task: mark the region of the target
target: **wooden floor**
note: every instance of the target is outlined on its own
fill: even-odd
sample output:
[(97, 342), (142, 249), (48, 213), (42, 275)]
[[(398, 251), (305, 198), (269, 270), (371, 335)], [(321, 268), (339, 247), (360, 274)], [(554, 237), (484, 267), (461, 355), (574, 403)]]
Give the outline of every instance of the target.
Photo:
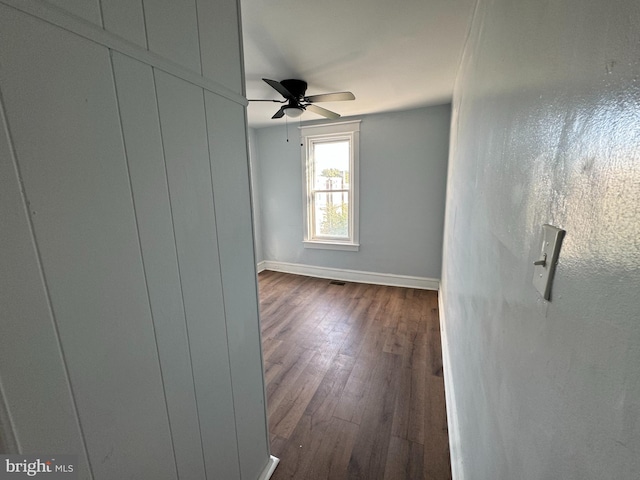
[(271, 480), (291, 479), (442, 480), (451, 479), (438, 313), (437, 292), (353, 283), (342, 286), (330, 284), (329, 280), (265, 271), (259, 275), (260, 296), (268, 412), (272, 454), (281, 460)]

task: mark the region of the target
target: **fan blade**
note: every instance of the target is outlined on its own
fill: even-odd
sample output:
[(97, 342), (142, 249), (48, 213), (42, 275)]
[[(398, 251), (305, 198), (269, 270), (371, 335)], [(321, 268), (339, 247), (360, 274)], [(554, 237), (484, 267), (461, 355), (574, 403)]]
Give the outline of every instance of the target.
[(315, 105), (311, 104), (312, 105), (306, 105), (306, 110), (307, 110), (330, 119), (336, 119), (340, 117), (340, 115), (336, 113)]
[(285, 100), (277, 100), (259, 99), (248, 99), (249, 102), (268, 102), (283, 103), (287, 101)]
[(274, 119), (282, 118), (285, 114), (284, 109), (285, 111), (286, 106), (281, 107), (271, 118)]
[(305, 101), (310, 103), (315, 102), (345, 101), (350, 100), (355, 100), (354, 94), (350, 92), (337, 92), (333, 93), (314, 95), (304, 98)]
[(265, 82), (273, 88), (284, 97), (288, 99), (295, 99), (295, 98), (285, 87), (281, 85), (281, 83), (274, 80), (263, 78), (264, 83)]

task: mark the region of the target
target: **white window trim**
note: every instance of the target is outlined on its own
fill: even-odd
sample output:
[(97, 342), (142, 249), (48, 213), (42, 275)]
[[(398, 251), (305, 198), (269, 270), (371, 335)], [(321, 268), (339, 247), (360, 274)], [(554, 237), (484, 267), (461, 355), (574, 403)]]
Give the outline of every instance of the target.
[[(341, 122), (328, 124), (305, 126), (300, 127), (303, 148), (302, 153), (303, 211), (303, 217), (304, 235), (303, 240), (304, 248), (326, 249), (335, 250), (358, 251), (360, 246), (359, 241), (359, 142), (360, 120), (355, 121)], [(312, 230), (309, 216), (310, 200), (310, 185), (311, 180), (308, 161), (310, 145), (314, 139), (329, 139), (333, 137), (350, 137), (352, 155), (350, 161), (350, 181), (352, 192), (349, 208), (349, 217), (352, 236), (350, 240), (330, 239), (312, 239), (310, 235)]]

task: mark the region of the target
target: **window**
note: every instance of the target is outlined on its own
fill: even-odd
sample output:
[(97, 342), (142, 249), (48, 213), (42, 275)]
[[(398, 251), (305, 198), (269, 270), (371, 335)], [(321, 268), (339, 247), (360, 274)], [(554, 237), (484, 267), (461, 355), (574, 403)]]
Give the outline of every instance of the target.
[(305, 227), (304, 242), (306, 248), (318, 248), (352, 250), (358, 250), (358, 165), (359, 121), (300, 127), (304, 145), (303, 158), (305, 214), (304, 223)]

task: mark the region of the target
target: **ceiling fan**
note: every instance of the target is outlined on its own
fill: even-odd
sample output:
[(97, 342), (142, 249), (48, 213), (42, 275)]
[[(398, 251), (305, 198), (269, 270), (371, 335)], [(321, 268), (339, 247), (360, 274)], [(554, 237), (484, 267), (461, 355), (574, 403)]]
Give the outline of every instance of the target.
[(355, 96), (350, 92), (339, 92), (305, 96), (307, 85), (306, 81), (294, 79), (288, 79), (280, 82), (264, 78), (262, 79), (284, 97), (284, 100), (249, 100), (252, 101), (269, 101), (279, 103), (286, 103), (271, 118), (276, 119), (281, 118), (286, 115), (291, 118), (295, 118), (300, 117), (305, 110), (312, 112), (330, 119), (335, 119), (341, 116), (336, 113), (313, 104), (316, 102), (328, 102), (337, 101), (354, 100)]

